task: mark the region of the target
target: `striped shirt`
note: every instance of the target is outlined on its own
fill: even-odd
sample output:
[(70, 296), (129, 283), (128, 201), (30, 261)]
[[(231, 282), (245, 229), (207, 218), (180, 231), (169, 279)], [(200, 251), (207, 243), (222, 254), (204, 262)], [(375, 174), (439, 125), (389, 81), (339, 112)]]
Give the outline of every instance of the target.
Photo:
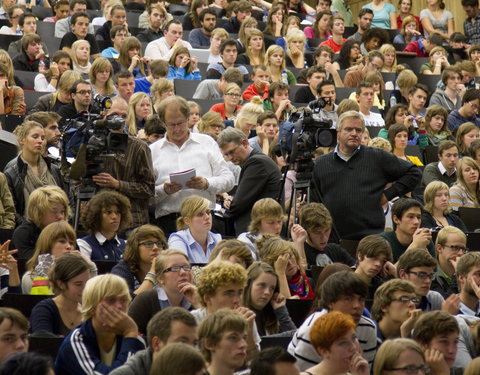
[[(315, 312), (306, 319), (302, 325), (297, 331), (293, 337), (288, 347), (288, 352), (297, 359), (297, 364), (302, 372), (313, 366), (321, 362), (322, 358), (317, 352), (311, 344), (310, 339), (310, 330), (316, 320), (321, 316), (327, 313), (329, 311), (325, 310)], [(377, 346), (376, 327), (374, 323), (371, 319), (362, 316), (357, 326), (356, 333), (363, 352), (363, 357), (369, 362), (370, 368), (373, 364), (373, 361), (375, 357)]]

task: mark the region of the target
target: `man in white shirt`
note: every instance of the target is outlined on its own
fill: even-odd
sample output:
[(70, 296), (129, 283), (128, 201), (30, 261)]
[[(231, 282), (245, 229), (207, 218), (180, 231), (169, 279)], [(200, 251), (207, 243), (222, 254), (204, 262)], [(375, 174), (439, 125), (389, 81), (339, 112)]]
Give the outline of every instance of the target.
[(372, 84), (368, 82), (363, 82), (359, 84), (356, 93), (356, 97), (360, 108), (360, 112), (363, 117), (365, 122), (365, 126), (380, 127), (385, 127), (385, 122), (381, 115), (382, 114), (372, 112), (370, 111), (373, 106), (374, 98), (375, 93)]
[[(155, 215), (157, 219), (157, 224), (168, 234), (176, 231), (175, 224), (182, 203), (185, 198), (194, 194), (207, 198), (211, 201), (211, 209), (215, 208), (215, 195), (230, 191), (234, 185), (234, 178), (225, 161), (216, 142), (210, 136), (197, 133), (190, 133), (187, 122), (190, 111), (186, 100), (177, 96), (171, 96), (161, 102), (157, 109), (157, 113), (166, 126), (166, 137), (151, 145), (152, 156), (155, 175), (155, 192), (156, 204)], [(170, 181), (170, 173), (185, 171), (191, 169), (195, 169), (195, 176), (190, 179), (183, 188), (181, 184)]]
[(158, 59), (162, 59), (168, 61), (177, 47), (185, 47), (190, 50), (193, 48), (189, 42), (182, 40), (183, 32), (183, 28), (181, 22), (173, 18), (167, 25), (164, 33), (164, 37), (160, 38), (149, 43), (146, 48), (145, 52), (145, 56), (153, 60)]

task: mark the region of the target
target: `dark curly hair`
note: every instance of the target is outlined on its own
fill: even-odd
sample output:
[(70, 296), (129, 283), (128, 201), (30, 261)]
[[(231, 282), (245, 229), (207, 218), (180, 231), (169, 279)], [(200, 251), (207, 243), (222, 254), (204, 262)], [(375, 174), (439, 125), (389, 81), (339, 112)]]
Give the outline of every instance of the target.
[(354, 40), (347, 40), (341, 47), (337, 61), (340, 67), (340, 69), (344, 70), (350, 67), (350, 52), (356, 44), (359, 48), (360, 45), (361, 44)]
[(91, 198), (81, 216), (81, 223), (85, 229), (89, 231), (90, 234), (95, 234), (100, 228), (102, 220), (102, 210), (111, 206), (115, 206), (119, 209), (121, 216), (119, 231), (128, 228), (132, 221), (131, 206), (129, 199), (123, 195), (113, 190), (102, 190)]

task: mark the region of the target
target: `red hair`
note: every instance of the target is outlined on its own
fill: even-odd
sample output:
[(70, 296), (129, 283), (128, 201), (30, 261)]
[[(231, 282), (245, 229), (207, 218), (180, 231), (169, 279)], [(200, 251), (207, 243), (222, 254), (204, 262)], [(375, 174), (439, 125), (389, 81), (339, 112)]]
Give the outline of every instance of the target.
[(322, 316), (316, 320), (310, 332), (310, 338), (312, 345), (315, 349), (320, 348), (327, 350), (331, 347), (333, 343), (341, 337), (347, 334), (352, 329), (356, 327), (355, 323), (350, 315), (347, 315), (337, 311), (333, 311)]

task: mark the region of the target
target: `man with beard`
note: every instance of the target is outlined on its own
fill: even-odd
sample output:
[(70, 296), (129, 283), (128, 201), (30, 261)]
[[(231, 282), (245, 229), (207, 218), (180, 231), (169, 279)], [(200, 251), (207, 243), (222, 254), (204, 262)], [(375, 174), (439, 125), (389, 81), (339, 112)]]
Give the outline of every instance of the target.
[(216, 13), (210, 8), (202, 10), (199, 16), (201, 27), (193, 29), (189, 34), (189, 41), (193, 48), (210, 47), (210, 39), (212, 31), (215, 29), (216, 23)]
[(161, 28), (163, 22), (163, 18), (162, 7), (160, 4), (156, 3), (154, 4), (150, 4), (148, 8), (148, 29), (142, 31), (136, 36), (140, 42), (144, 42), (149, 43), (153, 41), (162, 37), (163, 35)]
[(457, 267), (457, 276), (460, 293), (460, 309), (459, 314), (474, 316), (480, 316), (480, 308), (479, 304), (480, 294), (480, 253), (476, 252), (471, 252), (464, 255), (458, 260)]

